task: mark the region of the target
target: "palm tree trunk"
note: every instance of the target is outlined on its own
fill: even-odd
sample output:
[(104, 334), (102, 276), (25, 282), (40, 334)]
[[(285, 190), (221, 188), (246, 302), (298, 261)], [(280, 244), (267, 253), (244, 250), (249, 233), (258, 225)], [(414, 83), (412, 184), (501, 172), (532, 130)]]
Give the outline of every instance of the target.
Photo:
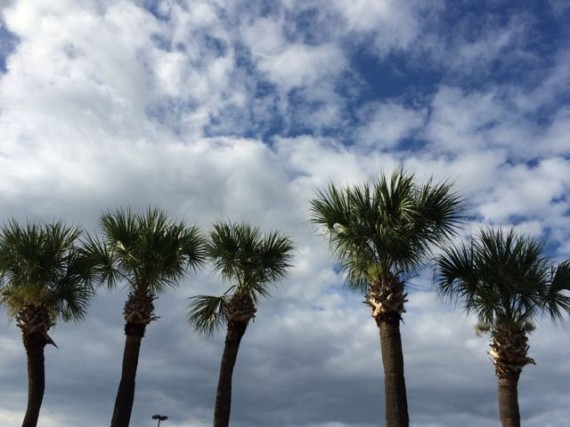
[(377, 322), (380, 332), (381, 349), (384, 372), (385, 398), (385, 411), (386, 427), (409, 427), (409, 422), (404, 371), (404, 364), (402, 346), (400, 331), (400, 320), (398, 314), (382, 316)]
[(217, 391), (213, 427), (228, 427), (229, 423), (231, 409), (232, 387), (232, 381), (233, 371), (237, 357), (241, 340), (247, 328), (247, 323), (230, 321), (228, 324), (224, 350), (221, 362), (219, 379)]
[(111, 423), (111, 427), (127, 427), (129, 426), (132, 409), (134, 401), (135, 389), (135, 382), (138, 364), (141, 342), (145, 331), (146, 325), (137, 324), (133, 325), (126, 324), (125, 328), (126, 338), (122, 366), (122, 375), (117, 394)]
[(32, 333), (23, 335), (24, 346), (26, 350), (27, 356), (28, 384), (28, 400), (27, 407), (22, 427), (36, 427), (38, 422), (39, 414), (43, 399), (45, 388), (45, 365), (44, 350), (46, 343), (45, 338), (41, 335), (37, 333)]
[(499, 400), (499, 413), (502, 427), (520, 427), (520, 415), (518, 401), (518, 380), (521, 372), (510, 372), (507, 376), (500, 377), (498, 382)]

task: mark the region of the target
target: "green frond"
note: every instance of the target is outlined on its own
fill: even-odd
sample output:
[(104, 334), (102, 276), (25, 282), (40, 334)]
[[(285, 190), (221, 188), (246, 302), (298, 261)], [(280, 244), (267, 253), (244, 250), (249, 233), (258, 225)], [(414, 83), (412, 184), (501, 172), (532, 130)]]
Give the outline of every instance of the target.
[(119, 271), (115, 268), (116, 262), (113, 251), (110, 251), (105, 242), (102, 242), (93, 236), (87, 235), (83, 240), (82, 245), (78, 248), (80, 261), (78, 264), (78, 268), (81, 274), (85, 276), (90, 277), (97, 283), (105, 283), (109, 289), (114, 288), (118, 281), (122, 278)]
[(206, 258), (205, 239), (196, 227), (187, 227), (183, 223), (170, 220), (165, 212), (157, 208), (150, 208), (143, 212), (135, 212), (128, 208), (106, 212), (101, 215), (101, 224), (103, 231), (103, 242), (92, 239), (86, 243), (86, 251), (96, 261), (94, 267), (102, 281), (112, 285), (120, 279), (132, 288), (144, 287), (154, 294), (159, 294), (168, 286), (175, 286), (182, 278), (188, 269), (196, 269), (204, 263)]
[(260, 230), (245, 223), (239, 224), (218, 222), (214, 224), (206, 250), (209, 258), (212, 262), (215, 270), (219, 272), (223, 279), (235, 284), (238, 290), (247, 291), (255, 302), (261, 297), (269, 295), (269, 286), (283, 278), (291, 266), (294, 246), (289, 238), (275, 231), (263, 234)]
[(431, 180), (423, 186), (416, 184), (414, 175), (398, 169), (388, 178), (384, 174), (371, 184), (366, 184), (339, 189), (331, 184), (323, 191), (319, 191), (316, 198), (310, 201), (311, 222), (322, 228), (341, 269), (346, 275), (349, 288), (365, 291), (371, 279), (370, 272), (375, 271), (379, 274), (395, 274), (411, 272), (424, 262), (433, 245), (442, 243), (452, 236), (463, 219), (463, 200), (453, 190), (449, 183), (434, 184)]
[(0, 274), (3, 284), (0, 301), (7, 306), (9, 315), (13, 317), (25, 306), (41, 306), (48, 310), (54, 323), (58, 317), (67, 320), (77, 320), (83, 317), (93, 292), (92, 277), (84, 268), (81, 252), (76, 245), (81, 233), (79, 228), (67, 226), (60, 222), (46, 224), (28, 223), (23, 227), (11, 219), (0, 231)]
[(347, 227), (350, 222), (350, 215), (351, 211), (349, 205), (348, 199), (345, 194), (338, 190), (333, 184), (329, 184), (326, 190), (317, 192), (317, 197), (310, 201), (312, 217), (312, 222), (322, 227), (329, 232), (334, 228), (336, 224), (343, 227)]
[(188, 320), (198, 333), (211, 335), (216, 331), (223, 326), (226, 320), (225, 317), (225, 307), (229, 299), (228, 295), (220, 296), (213, 296), (199, 295), (191, 298), (190, 310), (189, 313)]
[(67, 280), (60, 281), (54, 289), (52, 306), (55, 307), (62, 319), (66, 321), (74, 320), (75, 321), (82, 320), (85, 316), (89, 302), (94, 294), (92, 286), (85, 286), (83, 282), (72, 277)]
[(138, 239), (139, 233), (137, 221), (138, 215), (133, 212), (130, 208), (118, 208), (117, 210), (104, 212), (101, 216), (100, 221), (101, 228), (103, 232), (104, 240), (108, 245), (110, 250), (118, 254), (121, 259), (129, 259), (129, 251), (135, 246)]
[(213, 263), (214, 267), (222, 276), (226, 280), (240, 283), (244, 281), (244, 268), (255, 252), (255, 244), (259, 239), (259, 230), (255, 229), (247, 224), (236, 225), (232, 223), (223, 223), (219, 222), (214, 224), (210, 235), (210, 239), (207, 245), (207, 252), (208, 256)]
[(420, 203), (419, 203), (417, 232), (424, 238), (418, 239), (422, 242), (426, 242), (430, 244), (439, 244), (442, 242), (447, 242), (449, 238), (455, 236), (458, 229), (465, 219), (465, 215), (464, 200), (458, 193), (453, 191), (452, 183), (444, 182), (435, 185), (431, 180), (420, 189), (419, 196)]
[(547, 311), (552, 319), (556, 322), (561, 321), (564, 315), (570, 314), (570, 260), (566, 260), (557, 266), (550, 269), (550, 277), (549, 279), (551, 284), (544, 296), (545, 306)]
[(437, 259), (437, 266), (439, 275), (437, 283), (437, 290), (440, 296), (453, 302), (464, 301), (466, 309), (472, 305), (471, 297), (475, 294), (480, 278), (473, 265), (474, 255), (471, 246), (462, 245), (460, 248), (450, 247), (444, 248), (444, 255)]
[[(179, 245), (181, 254), (185, 257), (186, 263), (188, 268), (195, 270), (202, 266), (207, 261), (206, 246), (207, 239), (202, 235), (198, 227), (192, 226), (179, 231), (178, 233), (180, 245)], [(177, 226), (181, 227), (182, 223)]]
[(506, 232), (488, 228), (480, 231), (469, 244), (463, 244), (457, 248), (444, 248), (443, 254), (436, 260), (437, 276), (436, 285), (440, 295), (456, 302), (461, 301), (465, 310), (476, 315), (481, 323), (489, 325), (507, 324), (514, 325), (532, 324), (533, 319), (546, 309), (554, 319), (560, 319), (563, 313), (570, 308), (570, 299), (561, 291), (570, 284), (570, 267), (563, 263), (559, 272), (554, 270), (547, 258), (542, 255), (543, 244), (529, 237), (517, 234), (513, 228)]
[(274, 282), (278, 281), (285, 277), (292, 264), (294, 245), (292, 241), (289, 237), (282, 235), (276, 231), (266, 233), (261, 239), (258, 246), (259, 252), (259, 263), (258, 267), (260, 271), (259, 280)]

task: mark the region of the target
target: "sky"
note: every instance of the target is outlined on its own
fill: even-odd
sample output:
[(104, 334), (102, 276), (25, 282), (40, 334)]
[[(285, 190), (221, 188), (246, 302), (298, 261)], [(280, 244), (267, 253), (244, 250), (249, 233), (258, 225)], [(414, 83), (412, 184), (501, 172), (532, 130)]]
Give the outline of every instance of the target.
[[(235, 369), (231, 425), (235, 427), (367, 427), (384, 425), (384, 402), (378, 332), (361, 295), (347, 292), (323, 237), (309, 222), (309, 200), (331, 181), (340, 186), (365, 183), (403, 166), (420, 180), (450, 180), (466, 200), (470, 217), (460, 235), (465, 239), (484, 225), (511, 227), (543, 241), (554, 263), (570, 257), (570, 4), (565, 0), (508, 1), (504, 0), (166, 0), (162, 1), (84, 0), (1, 0), (0, 10), (0, 220), (63, 221), (97, 234), (100, 212), (121, 207), (162, 207), (171, 217), (208, 231), (215, 220), (246, 221), (265, 230), (281, 230), (296, 242), (295, 263), (289, 274), (260, 305), (257, 316), (244, 337)], [(409, 297), (402, 332), (411, 425), (415, 427), (498, 426), (497, 382), (488, 351), (488, 337), (478, 337), (461, 308), (439, 300), (432, 283), (433, 271), (429, 264), (408, 279)], [(159, 320), (149, 325), (142, 345), (131, 426), (153, 426), (152, 414), (168, 414), (164, 427), (205, 427), (211, 424), (224, 333), (211, 338), (195, 335), (186, 320), (191, 295), (223, 293), (226, 284), (208, 267), (190, 275), (155, 301)], [(119, 378), (124, 340), (122, 310), (127, 292), (119, 287), (116, 291), (99, 290), (83, 323), (59, 324), (50, 332), (60, 349), (46, 348), (47, 387), (39, 422), (42, 427), (78, 426), (95, 427), (109, 425)], [(538, 364), (526, 367), (518, 384), (522, 421), (526, 427), (561, 427), (570, 425), (570, 327), (541, 319), (530, 339), (530, 353)], [(0, 426), (20, 426), (25, 409), (27, 391), (25, 357), (18, 328), (0, 307)]]

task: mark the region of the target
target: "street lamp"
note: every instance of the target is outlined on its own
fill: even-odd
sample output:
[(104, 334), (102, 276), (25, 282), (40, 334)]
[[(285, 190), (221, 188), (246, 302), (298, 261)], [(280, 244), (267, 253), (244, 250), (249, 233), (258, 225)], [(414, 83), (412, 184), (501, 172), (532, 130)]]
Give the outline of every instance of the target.
[(159, 420), (158, 421), (157, 427), (161, 427), (160, 426), (161, 421), (164, 421), (168, 419), (168, 417), (164, 415), (161, 415), (157, 414), (152, 416), (152, 420), (153, 419)]

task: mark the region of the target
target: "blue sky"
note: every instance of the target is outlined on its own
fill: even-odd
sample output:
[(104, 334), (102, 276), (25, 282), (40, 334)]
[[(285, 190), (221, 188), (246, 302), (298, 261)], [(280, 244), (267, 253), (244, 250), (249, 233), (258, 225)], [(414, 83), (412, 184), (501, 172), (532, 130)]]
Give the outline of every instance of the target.
[[(329, 181), (342, 185), (368, 181), (403, 165), (420, 179), (450, 179), (469, 202), (470, 219), (461, 237), (467, 237), (482, 225), (511, 226), (547, 242), (548, 254), (556, 261), (570, 258), (570, 28), (570, 6), (563, 0), (527, 1), (319, 0), (57, 1), (0, 1), (0, 219), (66, 220), (96, 233), (99, 212), (121, 206), (161, 206), (173, 216), (207, 230), (215, 219), (245, 220), (266, 229), (280, 229), (297, 241), (297, 261), (291, 274), (262, 305), (246, 335), (236, 369), (232, 423), (236, 427), (370, 427), (383, 419), (383, 393), (377, 331), (358, 295), (347, 294), (323, 239), (308, 224), (308, 201)], [(498, 425), (496, 384), (486, 338), (478, 338), (460, 310), (439, 301), (432, 288), (429, 268), (411, 279), (412, 292), (402, 330), (412, 426), (439, 427)], [(157, 309), (160, 320), (150, 325), (142, 350), (132, 425), (152, 425), (151, 415), (162, 411), (170, 416), (165, 426), (200, 427), (210, 425), (223, 337), (197, 337), (184, 321), (189, 296), (222, 291), (218, 276), (205, 268), (159, 299)], [(83, 324), (58, 325), (52, 334), (60, 349), (47, 349), (48, 377), (41, 422), (44, 427), (82, 425), (94, 427), (109, 423), (118, 379), (123, 341), (121, 311), (126, 292), (99, 292)], [(555, 328), (544, 319), (532, 335), (530, 354), (538, 363), (524, 370), (519, 389), (523, 422), (528, 427), (570, 426), (568, 326)], [(24, 353), (15, 324), (6, 322), (0, 330), (0, 425), (20, 425), (26, 394)]]

